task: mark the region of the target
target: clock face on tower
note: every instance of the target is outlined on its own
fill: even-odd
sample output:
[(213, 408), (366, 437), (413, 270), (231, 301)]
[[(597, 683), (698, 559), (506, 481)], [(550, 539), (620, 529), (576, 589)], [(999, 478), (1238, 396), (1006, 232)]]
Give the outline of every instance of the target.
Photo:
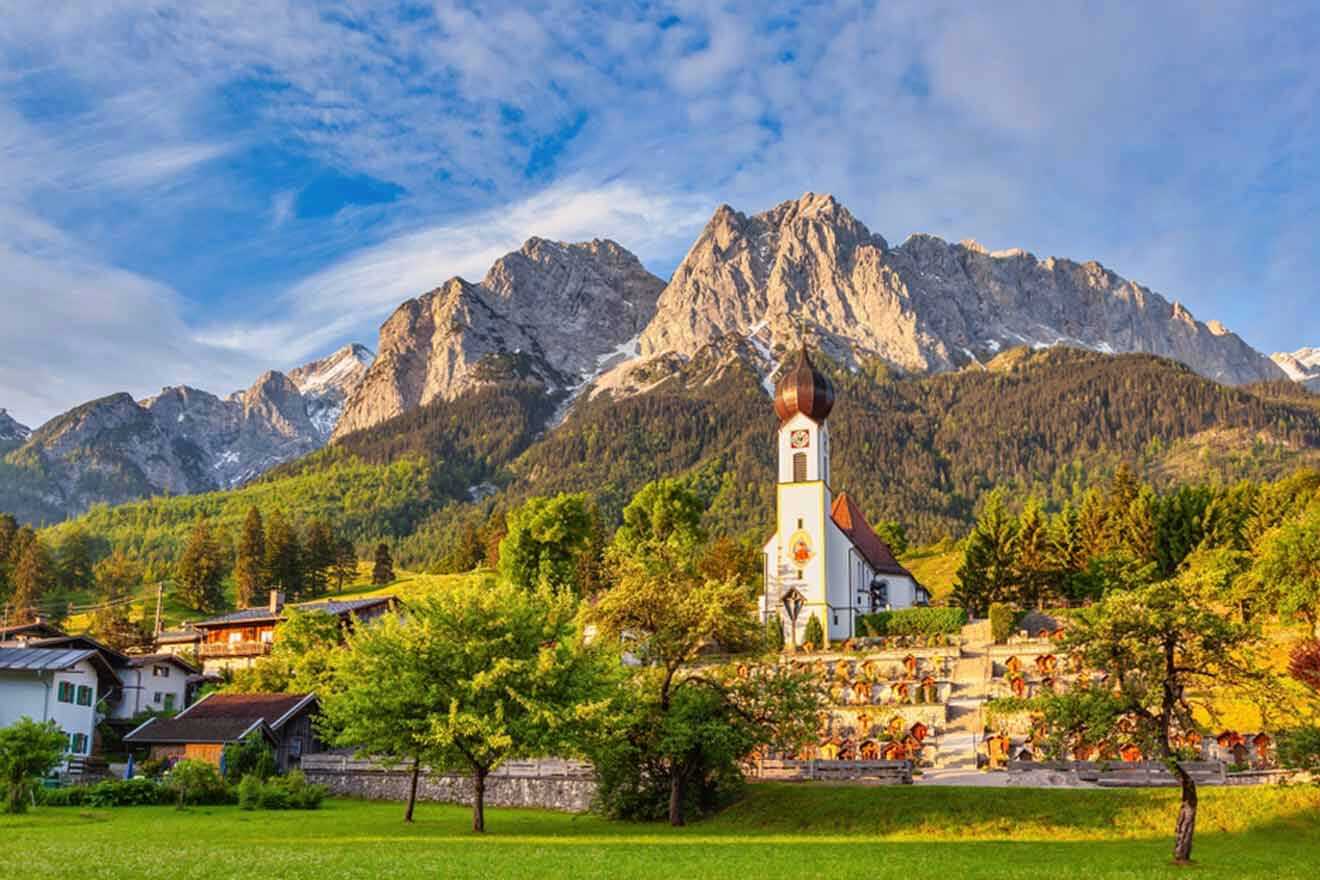
[(801, 429), (791, 431), (790, 438), (790, 447), (796, 449), (803, 449), (808, 447), (810, 438), (809, 431)]

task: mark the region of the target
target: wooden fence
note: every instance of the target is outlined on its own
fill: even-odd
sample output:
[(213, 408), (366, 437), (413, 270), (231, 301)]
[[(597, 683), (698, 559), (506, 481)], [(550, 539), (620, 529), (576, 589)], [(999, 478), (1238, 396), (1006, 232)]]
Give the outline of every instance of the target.
[(775, 760), (765, 759), (757, 762), (748, 768), (749, 775), (755, 778), (770, 780), (795, 781), (827, 780), (889, 785), (913, 784), (913, 766), (911, 761), (857, 761), (817, 759), (811, 760)]

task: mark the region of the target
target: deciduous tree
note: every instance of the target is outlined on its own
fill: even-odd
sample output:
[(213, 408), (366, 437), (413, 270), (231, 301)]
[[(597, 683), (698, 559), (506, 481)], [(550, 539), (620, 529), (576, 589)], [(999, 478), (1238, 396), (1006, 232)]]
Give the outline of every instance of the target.
[[(421, 764), (440, 771), (463, 769), (473, 774), (473, 831), (484, 831), (485, 784), (489, 773), (507, 759), (573, 751), (580, 726), (605, 706), (601, 689), (607, 673), (599, 654), (584, 646), (575, 621), (576, 603), (572, 595), (543, 588), (533, 594), (507, 583), (486, 590), (440, 589), (410, 601), (406, 620), (390, 616), (355, 631), (349, 638), (348, 653), (324, 702), (326, 728), (336, 741), (367, 754), (408, 761), (414, 769), (413, 794)], [(411, 819), (414, 796), (410, 796), (406, 818)]]
[(533, 497), (507, 515), (508, 530), (499, 547), (499, 574), (506, 582), (526, 590), (532, 590), (543, 586), (580, 595), (579, 561), (590, 534), (591, 522), (585, 496), (581, 494), (562, 494), (552, 497)]
[(36, 781), (62, 760), (69, 740), (54, 721), (39, 723), (25, 716), (6, 728), (0, 728), (0, 777), (6, 788), (5, 812), (24, 813), (31, 797), (32, 788)]

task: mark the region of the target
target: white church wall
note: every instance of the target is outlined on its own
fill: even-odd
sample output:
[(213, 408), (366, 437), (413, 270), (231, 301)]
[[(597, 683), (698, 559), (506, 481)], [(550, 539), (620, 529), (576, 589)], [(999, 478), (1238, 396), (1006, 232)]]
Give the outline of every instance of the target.
[(851, 594), (851, 575), (852, 545), (850, 540), (831, 520), (827, 520), (826, 528), (828, 601), (832, 608), (829, 622), (828, 635), (831, 640), (844, 640), (852, 636), (854, 598)]

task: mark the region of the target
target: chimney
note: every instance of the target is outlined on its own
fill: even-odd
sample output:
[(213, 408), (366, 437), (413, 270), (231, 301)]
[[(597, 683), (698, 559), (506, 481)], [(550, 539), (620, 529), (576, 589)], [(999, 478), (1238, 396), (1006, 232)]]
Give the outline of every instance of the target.
[(269, 610), (271, 614), (277, 614), (281, 611), (284, 604), (284, 595), (282, 591), (276, 590), (271, 590), (269, 597)]

